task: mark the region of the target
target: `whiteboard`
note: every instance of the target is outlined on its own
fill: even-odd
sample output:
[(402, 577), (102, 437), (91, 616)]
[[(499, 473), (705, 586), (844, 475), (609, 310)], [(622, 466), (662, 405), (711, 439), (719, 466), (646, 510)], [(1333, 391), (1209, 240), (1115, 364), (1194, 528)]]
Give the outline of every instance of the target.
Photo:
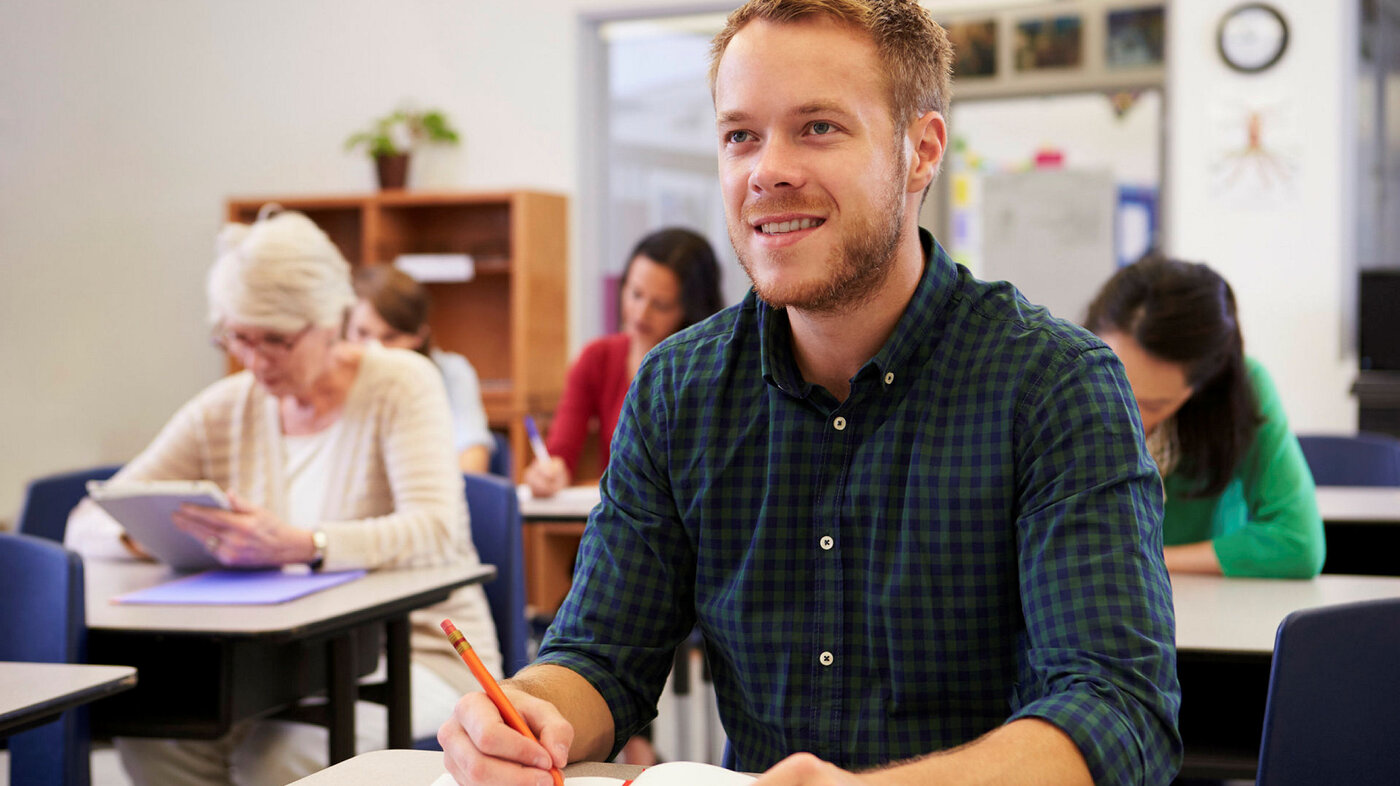
[(1111, 170), (1042, 169), (1024, 172), (989, 174), (982, 180), (983, 258), (981, 277), (990, 280), (1005, 280), (1015, 285), (1030, 302), (1047, 307), (1055, 316), (1081, 323), (1093, 295), (1116, 269), (1114, 221), (1117, 202), (1117, 187)]

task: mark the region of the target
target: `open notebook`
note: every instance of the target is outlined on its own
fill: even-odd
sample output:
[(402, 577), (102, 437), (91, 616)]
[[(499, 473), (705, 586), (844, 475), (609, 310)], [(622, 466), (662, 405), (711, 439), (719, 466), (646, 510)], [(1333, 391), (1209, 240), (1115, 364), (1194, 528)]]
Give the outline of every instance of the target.
[[(704, 763), (678, 761), (659, 764), (648, 768), (635, 778), (629, 781), (617, 778), (594, 776), (570, 777), (565, 779), (566, 786), (662, 786), (741, 786), (757, 780), (752, 776)], [(454, 786), (455, 782), (449, 774), (443, 774), (431, 786)]]

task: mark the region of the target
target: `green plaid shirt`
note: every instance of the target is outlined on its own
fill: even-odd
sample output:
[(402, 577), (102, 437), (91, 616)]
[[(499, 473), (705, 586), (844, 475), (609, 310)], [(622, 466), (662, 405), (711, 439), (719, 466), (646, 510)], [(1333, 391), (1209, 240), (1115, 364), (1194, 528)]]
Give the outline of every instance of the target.
[(627, 396), (601, 493), (580, 546), (573, 586), (542, 646), (539, 661), (573, 668), (599, 690), (614, 714), (617, 747), (653, 717), (675, 647), (697, 624), (701, 630), (724, 724), (740, 770), (763, 770), (791, 752), (809, 751), (846, 768), (862, 768), (959, 745), (1016, 718), (1037, 716), (1073, 737), (1098, 784), (1169, 783), (1180, 762), (1173, 612), (1162, 547), (1160, 483), (1142, 441), (1133, 397), (1118, 360), (1096, 337), (1029, 304), (1008, 284), (976, 281), (922, 232), (928, 264), (911, 302), (886, 345), (855, 376), (845, 403), (802, 379), (793, 359), (787, 315), (753, 297), (666, 341), (647, 356)]

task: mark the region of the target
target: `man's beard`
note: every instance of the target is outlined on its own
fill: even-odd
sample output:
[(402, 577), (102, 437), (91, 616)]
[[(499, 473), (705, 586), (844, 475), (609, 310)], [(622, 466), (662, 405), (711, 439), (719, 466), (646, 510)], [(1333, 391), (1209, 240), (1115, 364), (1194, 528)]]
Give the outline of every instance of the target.
[[(825, 280), (800, 290), (784, 291), (784, 287), (763, 285), (755, 275), (752, 261), (747, 258), (741, 241), (748, 238), (738, 234), (754, 231), (746, 219), (729, 228), (732, 245), (759, 298), (776, 308), (792, 308), (811, 313), (832, 313), (849, 312), (865, 302), (884, 285), (892, 269), (906, 210), (902, 185), (904, 177), (888, 179), (891, 185), (883, 204), (873, 206), (870, 219), (852, 228), (853, 234), (845, 236), (825, 264), (828, 274)], [(764, 204), (765, 212), (803, 212), (798, 205), (771, 201)]]

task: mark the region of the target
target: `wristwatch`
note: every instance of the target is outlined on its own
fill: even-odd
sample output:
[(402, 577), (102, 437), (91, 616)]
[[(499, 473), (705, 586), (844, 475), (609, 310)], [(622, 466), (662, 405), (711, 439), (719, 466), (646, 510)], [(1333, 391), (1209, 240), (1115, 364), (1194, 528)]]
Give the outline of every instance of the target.
[(324, 562), (327, 544), (327, 536), (324, 530), (316, 530), (311, 533), (314, 552), (312, 560), (308, 564), (312, 570), (319, 570)]

